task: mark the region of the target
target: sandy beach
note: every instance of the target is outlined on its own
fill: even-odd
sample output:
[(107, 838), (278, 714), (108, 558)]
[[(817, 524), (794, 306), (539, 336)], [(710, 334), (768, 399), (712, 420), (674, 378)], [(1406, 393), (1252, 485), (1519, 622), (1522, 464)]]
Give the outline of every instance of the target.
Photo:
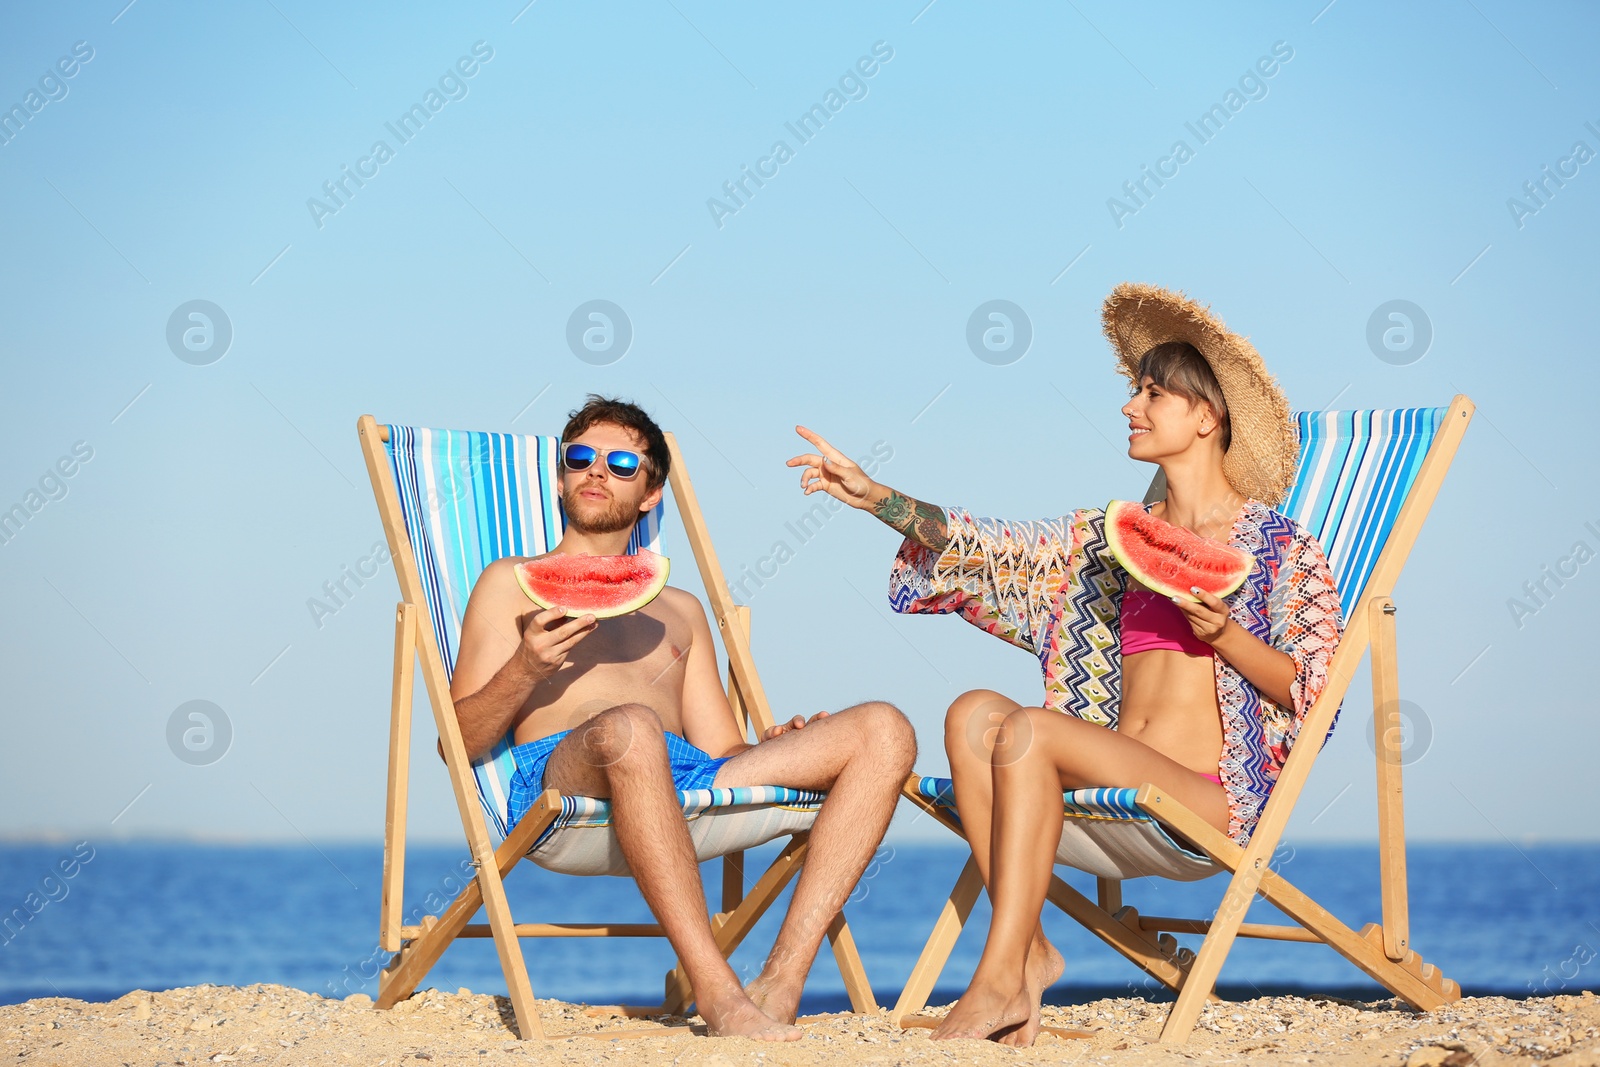
[(824, 1064), (1073, 1063), (1147, 1065), (1262, 1062), (1408, 1065), (1414, 1067), (1539, 1063), (1571, 1067), (1600, 1064), (1600, 999), (1589, 992), (1540, 999), (1468, 998), (1434, 1014), (1420, 1016), (1394, 1001), (1357, 1003), (1331, 998), (1276, 997), (1210, 1006), (1188, 1045), (1176, 1049), (1155, 1043), (1167, 1005), (1118, 998), (1045, 1010), (1046, 1026), (1093, 1032), (1089, 1039), (1069, 1039), (1046, 1033), (1031, 1050), (1014, 1050), (985, 1042), (930, 1042), (926, 1030), (898, 1030), (883, 1011), (876, 1016), (832, 1015), (803, 1017), (804, 1039), (783, 1046), (705, 1037), (699, 1019), (629, 1020), (603, 1008), (540, 1000), (548, 1040), (518, 1042), (506, 997), (425, 989), (390, 1011), (375, 1011), (365, 994), (339, 1001), (274, 984), (242, 987), (195, 986), (154, 993), (138, 991), (106, 1004), (51, 997), (0, 1008), (5, 1063), (65, 1065), (336, 1064), (531, 1062), (729, 1067), (746, 1062), (771, 1067), (820, 1067)]

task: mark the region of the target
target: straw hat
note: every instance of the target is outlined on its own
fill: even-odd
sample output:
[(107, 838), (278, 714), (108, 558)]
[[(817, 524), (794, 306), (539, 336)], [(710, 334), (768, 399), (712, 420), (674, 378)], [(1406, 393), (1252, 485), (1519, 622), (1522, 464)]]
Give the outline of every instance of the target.
[(1232, 332), (1209, 309), (1181, 294), (1148, 284), (1124, 282), (1117, 285), (1103, 305), (1103, 331), (1118, 353), (1117, 370), (1136, 384), (1140, 357), (1150, 348), (1169, 341), (1185, 341), (1197, 349), (1208, 362), (1224, 394), (1231, 426), (1231, 442), (1223, 462), (1224, 475), (1236, 492), (1272, 506), (1282, 503), (1297, 469), (1298, 445), (1286, 396), (1254, 347), (1243, 337)]

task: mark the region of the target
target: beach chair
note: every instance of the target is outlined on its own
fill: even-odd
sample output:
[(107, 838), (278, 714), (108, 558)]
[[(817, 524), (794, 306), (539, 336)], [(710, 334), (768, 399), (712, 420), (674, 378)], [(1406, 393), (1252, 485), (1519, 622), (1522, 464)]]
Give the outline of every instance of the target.
[[(365, 414), (357, 421), (361, 444), (401, 591), (396, 617), (380, 946), (397, 954), (381, 975), (376, 1007), (386, 1009), (409, 997), (447, 947), (458, 937), (493, 937), (522, 1039), (543, 1038), (519, 937), (664, 937), (658, 923), (533, 923), (513, 921), (502, 880), (523, 856), (550, 870), (579, 875), (628, 875), (603, 800), (545, 792), (518, 825), (506, 826), (506, 797), (515, 766), (506, 737), (482, 761), (469, 761), (462, 742), (449, 689), (467, 597), (482, 568), (499, 557), (543, 554), (559, 541), (563, 526), (556, 484), (556, 438), (381, 425)], [(721, 911), (711, 919), (715, 938), (725, 957), (734, 951), (804, 863), (808, 833), (823, 795), (770, 786), (679, 793), (699, 859), (723, 858)], [(401, 925), (415, 661), (419, 662), (476, 875), (442, 914)], [(729, 658), (728, 696), (746, 731), (758, 736), (774, 723), (749, 647), (749, 610), (732, 602), (675, 438), (668, 432), (671, 489)], [(876, 1012), (878, 1008), (842, 912), (828, 932), (854, 1010)], [(684, 1013), (694, 997), (681, 965), (667, 973), (662, 1004), (624, 1009), (631, 1015)], [(747, 891), (744, 850), (786, 835), (791, 840)], [(658, 550), (662, 506), (640, 519), (628, 548)], [(470, 922), (481, 906), (489, 922)]]
[[(1279, 509), (1319, 539), (1336, 580), (1346, 625), (1323, 692), (1309, 711), (1246, 848), (1237, 844), (1150, 783), (1135, 789), (1080, 789), (1064, 794), (1064, 825), (1055, 860), (1097, 876), (1097, 901), (1053, 875), (1048, 900), (1178, 995), (1161, 1031), (1162, 1042), (1184, 1043), (1193, 1029), (1237, 936), (1327, 944), (1403, 1001), (1422, 1011), (1458, 1000), (1460, 989), (1410, 947), (1403, 819), (1399, 705), (1393, 588), (1459, 445), (1475, 405), (1458, 394), (1447, 408), (1298, 412), (1295, 417), (1301, 448), (1296, 479)], [(1338, 710), (1369, 643), (1372, 651), (1382, 921), (1354, 931), (1289, 882), (1270, 863), (1307, 777)], [(923, 1009), (983, 886), (975, 864), (969, 857), (891, 1015), (904, 1027)], [(1221, 873), (1231, 875), (1220, 905), (1209, 920), (1143, 915), (1122, 903), (1122, 881), (1145, 876), (1190, 881)], [(931, 817), (960, 835), (950, 779), (912, 777), (902, 794)], [(1243, 922), (1257, 894), (1298, 925)], [(1206, 935), (1197, 954), (1176, 945), (1175, 933)], [(1160, 471), (1144, 502), (1166, 496)]]

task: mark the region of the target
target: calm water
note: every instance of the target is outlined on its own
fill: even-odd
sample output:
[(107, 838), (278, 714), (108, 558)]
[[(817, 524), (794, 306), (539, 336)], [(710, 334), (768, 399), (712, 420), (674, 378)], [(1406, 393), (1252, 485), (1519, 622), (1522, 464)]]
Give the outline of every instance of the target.
[[(290, 847), (102, 844), (64, 845), (9, 845), (0, 850), (0, 913), (11, 916), (0, 936), (0, 1004), (56, 994), (103, 1002), (137, 988), (156, 990), (196, 984), (279, 983), (328, 995), (375, 991), (377, 918), (381, 847)], [(1471, 993), (1518, 995), (1597, 987), (1600, 960), (1600, 847), (1414, 846), (1410, 855), (1413, 945)], [(892, 1004), (960, 867), (960, 850), (925, 845), (886, 848), (846, 911), (880, 999)], [(663, 941), (525, 940), (535, 993), (594, 1004), (657, 999), (672, 956)], [(1229, 997), (1312, 989), (1378, 997), (1378, 988), (1332, 951), (1320, 946), (1240, 941), (1223, 972), (1222, 992)], [(527, 865), (508, 880), (514, 915), (523, 921), (649, 921), (648, 913), (628, 879), (557, 877)], [(1274, 865), (1354, 927), (1378, 919), (1376, 848), (1284, 845)], [(1049, 998), (1059, 1003), (1100, 995), (1152, 994), (1139, 971), (1059, 915), (1047, 911), (1046, 929), (1068, 957), (1068, 972)], [(452, 946), (423, 985), (503, 994), (505, 985), (490, 941)], [(1198, 884), (1128, 883), (1125, 899), (1146, 914), (1206, 916), (1214, 909), (1225, 882), (1215, 878)], [(429, 896), (458, 888), (464, 850), (412, 848), (406, 890), (406, 921)], [(941, 981), (935, 1001), (953, 999), (972, 972), (987, 925), (987, 905), (981, 901)], [(806, 1011), (843, 1006), (842, 984), (825, 945), (808, 986)], [(733, 959), (736, 972), (753, 976), (777, 929), (769, 914)], [(1275, 921), (1275, 911), (1258, 901), (1251, 921)], [(1067, 871), (1068, 880), (1092, 895), (1092, 880)], [(720, 868), (706, 865), (707, 884), (719, 884)]]

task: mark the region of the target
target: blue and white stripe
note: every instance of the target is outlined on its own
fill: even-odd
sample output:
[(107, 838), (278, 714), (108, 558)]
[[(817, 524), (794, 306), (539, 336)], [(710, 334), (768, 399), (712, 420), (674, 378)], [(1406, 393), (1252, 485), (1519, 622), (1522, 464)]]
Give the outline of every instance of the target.
[(1317, 538), (1327, 558), (1340, 593), (1341, 607), (1347, 619), (1360, 600), (1377, 560), (1448, 408), (1404, 408), (1296, 413), (1295, 420), (1300, 449), (1297, 476), (1283, 504), (1277, 508)]

